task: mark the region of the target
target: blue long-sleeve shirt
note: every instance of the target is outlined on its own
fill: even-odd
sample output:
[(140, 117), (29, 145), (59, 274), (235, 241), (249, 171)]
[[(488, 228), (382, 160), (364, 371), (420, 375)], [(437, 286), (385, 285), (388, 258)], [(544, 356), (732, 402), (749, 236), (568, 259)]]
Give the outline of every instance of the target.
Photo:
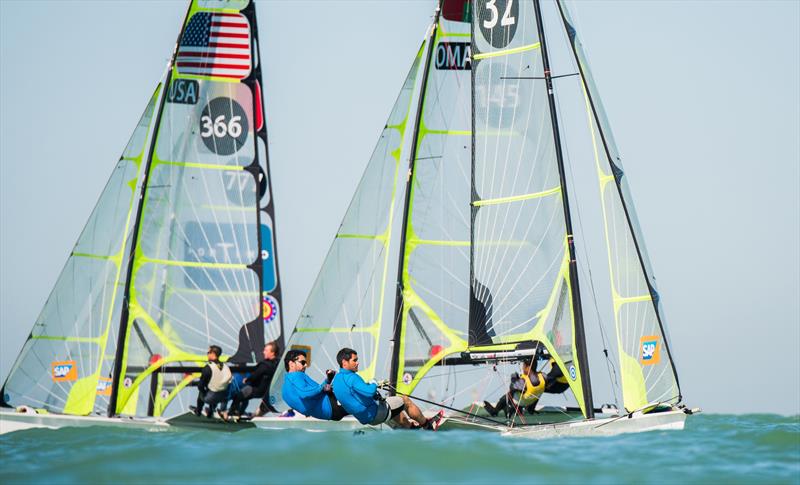
[(372, 422), (377, 413), (378, 405), (374, 397), (377, 391), (377, 386), (374, 384), (368, 384), (356, 373), (346, 369), (340, 369), (333, 380), (332, 385), (335, 396), (344, 409), (351, 414), (362, 424), (368, 424)]
[(286, 373), (282, 389), (282, 395), (283, 399), (290, 407), (306, 416), (311, 416), (319, 419), (328, 420), (332, 419), (332, 410), (330, 401), (323, 391), (323, 385), (317, 383), (304, 373), (306, 372), (296, 371)]

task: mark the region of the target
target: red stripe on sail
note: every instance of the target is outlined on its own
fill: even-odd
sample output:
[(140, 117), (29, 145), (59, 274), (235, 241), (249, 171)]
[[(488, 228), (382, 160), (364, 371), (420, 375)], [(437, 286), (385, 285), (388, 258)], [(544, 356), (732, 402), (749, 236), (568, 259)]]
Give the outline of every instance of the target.
[(246, 28), (250, 27), (246, 24), (229, 22), (211, 22), (211, 27), (225, 27), (242, 28)]
[(249, 45), (245, 44), (241, 44), (219, 43), (211, 42), (207, 45), (212, 48), (224, 48), (245, 49), (249, 49)]
[(223, 64), (200, 62), (182, 62), (180, 61), (176, 64), (180, 67), (208, 68), (213, 69), (240, 69), (249, 70), (250, 66), (245, 65)]
[(241, 38), (245, 39), (249, 38), (249, 34), (239, 34), (220, 32), (211, 32), (209, 37), (216, 37), (237, 38)]
[(263, 126), (263, 106), (261, 96), (261, 91), (260, 84), (257, 80), (255, 86), (255, 108), (254, 106), (256, 117), (256, 131), (260, 131)]
[(219, 58), (240, 59), (249, 60), (250, 56), (247, 54), (233, 54), (221, 53), (213, 52), (215, 53), (201, 52), (179, 52), (177, 57), (186, 57)]

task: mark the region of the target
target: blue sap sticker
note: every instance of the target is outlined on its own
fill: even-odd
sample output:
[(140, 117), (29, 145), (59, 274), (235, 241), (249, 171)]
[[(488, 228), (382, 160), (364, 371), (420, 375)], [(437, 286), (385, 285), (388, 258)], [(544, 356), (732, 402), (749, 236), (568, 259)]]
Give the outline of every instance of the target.
[(657, 364), (660, 359), (660, 339), (656, 336), (646, 336), (641, 338), (641, 351), (640, 362), (644, 365), (648, 365)]

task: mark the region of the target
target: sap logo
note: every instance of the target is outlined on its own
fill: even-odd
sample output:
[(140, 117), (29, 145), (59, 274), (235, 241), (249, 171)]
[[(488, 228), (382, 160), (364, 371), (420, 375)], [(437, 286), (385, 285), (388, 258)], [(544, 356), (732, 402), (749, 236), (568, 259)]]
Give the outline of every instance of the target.
[(96, 394), (103, 396), (110, 396), (112, 389), (112, 379), (105, 377), (100, 377), (97, 384), (96, 389)]
[(167, 102), (172, 103), (185, 104), (189, 104), (193, 105), (197, 103), (199, 88), (197, 80), (187, 79), (175, 79), (172, 83), (169, 90), (167, 98)]
[(439, 70), (471, 70), (471, 47), (470, 43), (464, 42), (441, 42), (436, 46), (435, 59), (435, 67)]
[(64, 361), (60, 362), (53, 362), (51, 367), (52, 369), (52, 379), (56, 382), (73, 381), (77, 380), (77, 367), (75, 361)]
[(658, 363), (660, 359), (660, 339), (656, 336), (646, 336), (641, 338), (641, 355), (640, 362), (644, 365), (652, 365)]

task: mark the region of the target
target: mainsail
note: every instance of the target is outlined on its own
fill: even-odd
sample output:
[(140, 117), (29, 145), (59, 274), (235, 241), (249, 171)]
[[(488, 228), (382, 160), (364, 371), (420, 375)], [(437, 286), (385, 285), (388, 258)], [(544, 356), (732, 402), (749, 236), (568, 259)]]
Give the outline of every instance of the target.
[(274, 239), (275, 227), (267, 151), (255, 6), (249, 1), (192, 0), (167, 73), (157, 89), (65, 267), (2, 391), (5, 404), (26, 404), (68, 414), (161, 415), (177, 396), (186, 405), (184, 389), (192, 382), (210, 344), (220, 345), (233, 363), (244, 365), (255, 363), (266, 340), (281, 340), (280, 288)]

